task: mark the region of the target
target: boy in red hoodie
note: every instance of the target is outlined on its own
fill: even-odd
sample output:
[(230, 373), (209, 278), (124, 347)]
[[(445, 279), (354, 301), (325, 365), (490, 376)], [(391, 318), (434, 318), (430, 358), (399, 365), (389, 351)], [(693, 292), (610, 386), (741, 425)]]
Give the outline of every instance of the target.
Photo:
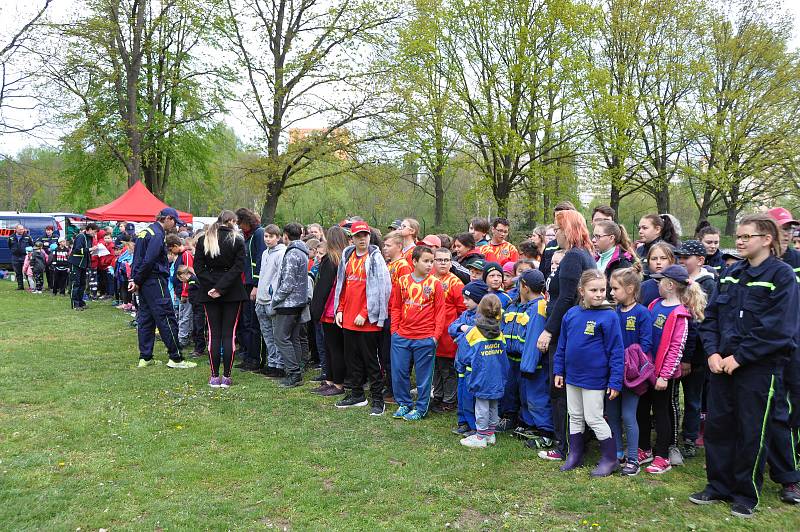
[[(390, 308), (392, 338), (391, 343), (391, 367), (394, 398), (400, 406), (392, 417), (413, 421), (422, 419), (428, 411), (435, 353), (438, 341), (445, 329), (444, 292), (441, 282), (431, 274), (434, 261), (434, 252), (428, 246), (418, 246), (413, 249), (412, 260), (414, 271), (410, 274), (400, 277), (392, 290)], [(410, 370), (412, 359), (415, 367), (418, 396), (415, 408), (410, 392)]]
[[(456, 391), (458, 378), (454, 365), (454, 360), (457, 348), (452, 339), (445, 329), (439, 338), (436, 353), (433, 382), (433, 397), (430, 410), (435, 413), (441, 413), (456, 410)], [(446, 326), (451, 323), (466, 310), (462, 293), (464, 285), (460, 279), (450, 271), (452, 256), (449, 250), (442, 247), (434, 250), (434, 276), (442, 283), (445, 303), (444, 308), (444, 322)]]

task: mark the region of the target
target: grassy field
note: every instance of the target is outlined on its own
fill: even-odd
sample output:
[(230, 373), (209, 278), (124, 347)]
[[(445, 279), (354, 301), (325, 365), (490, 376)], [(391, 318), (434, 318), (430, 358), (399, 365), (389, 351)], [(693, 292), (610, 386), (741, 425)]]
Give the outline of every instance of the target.
[[(800, 512), (778, 501), (777, 486), (767, 481), (757, 517), (748, 523), (731, 518), (725, 506), (695, 507), (685, 497), (705, 484), (702, 457), (665, 475), (589, 480), (588, 469), (562, 474), (509, 437), (501, 436), (496, 447), (482, 451), (463, 448), (449, 431), (455, 418), (437, 415), (415, 424), (367, 415), (366, 409), (339, 411), (331, 401), (308, 394), (309, 386), (284, 391), (274, 382), (252, 374), (234, 373), (235, 386), (226, 391), (207, 388), (207, 365), (191, 370), (170, 370), (163, 365), (138, 370), (135, 331), (128, 326), (129, 317), (106, 303), (94, 303), (83, 313), (70, 312), (68, 298), (15, 292), (10, 282), (0, 282), (0, 505), (0, 526), (3, 530), (194, 529), (395, 530), (429, 529), (494, 530), (499, 529), (602, 529), (699, 530), (725, 529), (799, 530)], [(166, 361), (163, 351), (156, 358)]]

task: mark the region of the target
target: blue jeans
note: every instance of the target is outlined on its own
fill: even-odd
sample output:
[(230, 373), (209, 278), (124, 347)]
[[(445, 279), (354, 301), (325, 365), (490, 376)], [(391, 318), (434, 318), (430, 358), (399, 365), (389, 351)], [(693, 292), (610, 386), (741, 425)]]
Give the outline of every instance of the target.
[(619, 396), (613, 400), (609, 400), (606, 395), (605, 406), (606, 414), (616, 445), (618, 458), (624, 458), (622, 442), (622, 430), (623, 424), (627, 443), (627, 452), (628, 460), (633, 462), (638, 463), (639, 426), (637, 420), (637, 408), (640, 397), (627, 388), (623, 388)]
[[(395, 399), (399, 405), (418, 410), (423, 416), (427, 414), (430, 398), (436, 346), (433, 338), (409, 339), (394, 333), (391, 340), (391, 360), (392, 386)], [(418, 392), (416, 406), (415, 408), (410, 393), (410, 369), (412, 359), (414, 364)]]
[(707, 366), (693, 366), (691, 372), (688, 376), (682, 378), (681, 383), (684, 395), (684, 412), (682, 433), (681, 436), (683, 440), (690, 440), (693, 442), (698, 438), (700, 425), (700, 419), (704, 384), (706, 379), (706, 374)]
[(282, 359), (278, 352), (274, 337), (272, 317), (269, 316), (267, 304), (256, 303), (255, 310), (260, 326), (261, 334), (266, 346), (267, 356), (267, 366), (272, 368), (283, 369), (284, 367)]

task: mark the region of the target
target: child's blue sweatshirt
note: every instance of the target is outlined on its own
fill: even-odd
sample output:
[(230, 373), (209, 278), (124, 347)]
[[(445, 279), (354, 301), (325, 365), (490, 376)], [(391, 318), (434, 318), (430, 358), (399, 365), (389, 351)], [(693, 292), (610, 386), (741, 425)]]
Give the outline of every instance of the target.
[(457, 345), (457, 350), (454, 365), (459, 376), (465, 375), (468, 362), (466, 358), (468, 349), (468, 345), (464, 340), (466, 333), (460, 330), (463, 325), (468, 325), (470, 329), (475, 323), (476, 310), (465, 310), (455, 321), (448, 326), (448, 333)]
[(476, 326), (468, 331), (461, 343), (465, 343), (464, 358), (467, 362), (467, 388), (476, 398), (485, 399), (501, 399), (504, 395), (506, 381), (510, 366), (505, 349), (505, 341), (501, 333), (495, 338), (487, 338)]
[(652, 315), (646, 307), (640, 304), (635, 304), (629, 311), (623, 311), (619, 305), (616, 310), (619, 319), (624, 349), (633, 344), (639, 344), (643, 352), (652, 356), (653, 341), (652, 343)]
[(568, 310), (563, 319), (557, 348), (554, 359), (553, 373), (564, 377), (567, 384), (585, 389), (602, 390), (610, 388), (621, 392), (624, 367), (624, 347), (617, 313), (609, 307), (598, 309), (584, 309), (578, 305)]

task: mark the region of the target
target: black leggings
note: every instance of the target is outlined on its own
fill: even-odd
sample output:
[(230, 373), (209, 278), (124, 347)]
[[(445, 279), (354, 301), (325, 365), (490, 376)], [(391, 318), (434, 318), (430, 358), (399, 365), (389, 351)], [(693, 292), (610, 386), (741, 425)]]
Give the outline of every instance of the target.
[(322, 324), (327, 352), (329, 373), (327, 375), (328, 380), (339, 386), (343, 386), (346, 376), (346, 369), (344, 355), (344, 345), (343, 332), (342, 328), (333, 323), (327, 323), (323, 322)]
[(234, 332), (239, 318), (241, 307), (241, 302), (235, 302), (210, 302), (204, 304), (209, 333), (208, 345), (209, 351), (209, 359), (211, 367), (211, 373), (213, 377), (219, 376), (220, 356), (224, 364), (223, 369), (223, 376), (230, 377), (234, 358)]
[(678, 422), (680, 418), (678, 390), (674, 380), (670, 379), (665, 390), (657, 391), (652, 387), (644, 394), (640, 398), (637, 409), (637, 420), (639, 427), (639, 448), (645, 450), (651, 449), (651, 424), (654, 417), (656, 435), (655, 446), (653, 450), (653, 455), (668, 459), (669, 453), (669, 446), (677, 444)]

